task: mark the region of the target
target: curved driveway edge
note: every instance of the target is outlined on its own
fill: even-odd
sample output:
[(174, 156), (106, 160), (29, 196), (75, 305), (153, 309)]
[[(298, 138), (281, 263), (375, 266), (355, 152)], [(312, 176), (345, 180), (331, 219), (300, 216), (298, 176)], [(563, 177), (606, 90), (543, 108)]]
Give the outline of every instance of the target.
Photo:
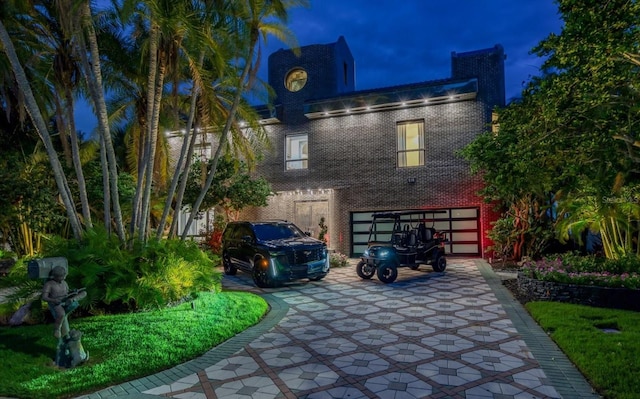
[(275, 289), (257, 289), (248, 275), (224, 276), (224, 289), (244, 290), (263, 295), (272, 309), (262, 322), (220, 345), (199, 358), (160, 373), (106, 389), (83, 397), (92, 399), (120, 397), (137, 398), (169, 397), (185, 399), (234, 398), (460, 398), (470, 399), (571, 398), (597, 398), (582, 376), (501, 283), (500, 279), (484, 260), (450, 258), (446, 273), (435, 273), (423, 265), (420, 270), (400, 269), (397, 281), (386, 285), (376, 279), (364, 280), (358, 278), (353, 267), (335, 269), (321, 282), (302, 282)]
[(500, 302), (509, 317), (549, 379), (560, 395), (565, 399), (599, 398), (587, 381), (555, 343), (533, 319), (520, 303), (516, 300), (504, 285), (488, 263), (482, 260), (476, 260), (476, 265)]

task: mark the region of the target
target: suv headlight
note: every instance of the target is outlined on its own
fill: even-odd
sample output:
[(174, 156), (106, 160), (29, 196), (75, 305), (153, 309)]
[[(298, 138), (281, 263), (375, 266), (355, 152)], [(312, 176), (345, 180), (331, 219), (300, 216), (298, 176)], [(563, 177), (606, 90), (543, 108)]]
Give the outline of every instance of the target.
[(256, 267), (262, 270), (267, 270), (269, 266), (269, 260), (265, 258), (260, 258), (257, 263), (256, 261), (255, 267)]

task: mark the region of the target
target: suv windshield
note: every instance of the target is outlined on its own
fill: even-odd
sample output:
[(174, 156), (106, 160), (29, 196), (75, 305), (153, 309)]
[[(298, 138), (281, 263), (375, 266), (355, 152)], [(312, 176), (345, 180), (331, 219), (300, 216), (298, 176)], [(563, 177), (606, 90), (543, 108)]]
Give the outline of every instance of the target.
[(304, 237), (304, 233), (297, 228), (293, 225), (289, 224), (258, 224), (254, 226), (255, 235), (257, 239), (266, 241), (283, 239), (290, 238)]

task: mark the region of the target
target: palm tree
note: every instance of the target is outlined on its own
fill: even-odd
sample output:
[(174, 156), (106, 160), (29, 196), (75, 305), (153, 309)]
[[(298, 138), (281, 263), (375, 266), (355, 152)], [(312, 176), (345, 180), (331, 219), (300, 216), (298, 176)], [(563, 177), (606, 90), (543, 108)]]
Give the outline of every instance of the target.
[(295, 6), (306, 5), (307, 1), (299, 0), (246, 0), (241, 2), (235, 2), (237, 17), (236, 23), (238, 43), (236, 48), (238, 52), (235, 58), (244, 62), (240, 70), (240, 74), (233, 85), (235, 92), (228, 106), (228, 112), (225, 124), (221, 132), (217, 149), (210, 163), (207, 177), (200, 194), (191, 208), (191, 213), (181, 237), (184, 240), (193, 221), (198, 212), (204, 198), (212, 183), (219, 160), (223, 150), (226, 150), (229, 138), (229, 134), (237, 123), (237, 112), (243, 96), (253, 85), (259, 64), (261, 51), (260, 47), (261, 39), (266, 40), (271, 33), (284, 42), (293, 42), (293, 37), (284, 24), (287, 20), (287, 9)]
[(51, 90), (55, 111), (57, 128), (68, 167), (73, 164), (76, 176), (82, 212), (85, 226), (91, 229), (92, 225), (91, 214), (87, 194), (85, 180), (80, 157), (80, 146), (75, 127), (74, 112), (74, 92), (79, 84), (80, 76), (79, 66), (74, 54), (73, 35), (74, 26), (79, 23), (73, 19), (78, 13), (71, 11), (75, 8), (71, 0), (58, 0), (56, 1), (44, 1), (36, 8), (38, 20), (43, 21), (38, 24), (41, 42), (48, 44), (49, 50), (52, 54), (51, 64), (46, 66), (47, 70), (52, 67), (53, 73), (44, 76), (51, 76)]
[(161, 122), (161, 114), (166, 77), (174, 77), (175, 93), (182, 82), (178, 78), (182, 60), (190, 60), (189, 49), (184, 46), (185, 41), (198, 30), (194, 20), (196, 2), (178, 2), (167, 0), (150, 0), (139, 3), (139, 8), (132, 7), (133, 1), (124, 3), (123, 10), (135, 10), (134, 17), (141, 18), (145, 25), (139, 23), (138, 27), (147, 25), (144, 32), (139, 32), (146, 40), (147, 65), (146, 98), (144, 116), (142, 151), (138, 171), (138, 179), (132, 214), (132, 232), (136, 230), (139, 237), (145, 240), (149, 223), (150, 207), (157, 147)]
[(65, 207), (71, 228), (76, 239), (82, 238), (82, 227), (75, 209), (74, 203), (64, 171), (58, 157), (46, 124), (37, 102), (33, 93), (26, 74), (4, 22), (11, 15), (16, 15), (17, 8), (12, 8), (13, 2), (5, 2), (0, 10), (0, 42), (11, 66), (18, 88), (24, 97), (25, 107), (31, 119), (33, 124), (43, 143), (50, 162), (56, 183), (63, 203)]

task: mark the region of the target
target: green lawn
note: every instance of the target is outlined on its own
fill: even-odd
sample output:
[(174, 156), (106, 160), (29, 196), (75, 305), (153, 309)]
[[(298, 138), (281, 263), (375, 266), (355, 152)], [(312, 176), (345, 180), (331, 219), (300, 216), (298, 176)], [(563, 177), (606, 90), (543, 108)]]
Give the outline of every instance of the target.
[(158, 311), (74, 319), (72, 314), (70, 321), (71, 328), (79, 330), (83, 333), (82, 344), (91, 357), (85, 365), (67, 370), (61, 370), (52, 365), (57, 341), (53, 336), (52, 324), (0, 328), (0, 356), (2, 363), (0, 370), (0, 396), (27, 398), (63, 398), (91, 392), (119, 383), (155, 373), (194, 358), (260, 321), (268, 309), (268, 304), (260, 297), (254, 294), (237, 292), (223, 292), (218, 294), (202, 293), (194, 301)]
[[(636, 399), (640, 397), (640, 313), (631, 311), (615, 310), (553, 302), (529, 302), (526, 307), (533, 317), (567, 355), (598, 392), (607, 399)], [(620, 332), (605, 332), (604, 329), (612, 329)]]

